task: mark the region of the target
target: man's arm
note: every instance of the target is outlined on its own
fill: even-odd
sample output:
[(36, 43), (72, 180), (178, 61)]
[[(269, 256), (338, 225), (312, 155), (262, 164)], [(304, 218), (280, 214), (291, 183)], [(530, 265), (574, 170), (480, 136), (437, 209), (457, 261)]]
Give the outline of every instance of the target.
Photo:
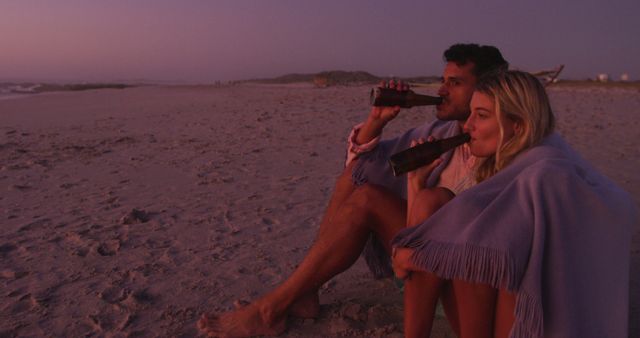
[[(400, 106), (388, 107), (378, 107), (374, 106), (371, 111), (366, 121), (357, 136), (356, 142), (359, 144), (364, 144), (369, 142), (375, 138), (381, 135), (383, 129), (386, 125), (388, 123), (397, 116), (400, 110)], [(406, 91), (410, 87), (402, 82), (397, 82), (392, 80), (387, 83), (382, 81), (379, 86), (382, 87), (395, 89), (399, 91)]]
[(349, 166), (350, 163), (356, 159), (362, 154), (370, 151), (374, 149), (378, 144), (381, 138), (381, 134), (365, 143), (358, 143), (357, 140), (359, 133), (360, 135), (361, 130), (365, 123), (361, 123), (355, 126), (354, 126), (349, 135), (348, 140), (348, 145), (346, 155), (345, 167)]
[[(347, 155), (345, 166), (358, 157), (359, 154), (370, 151), (376, 147), (380, 139), (383, 130), (387, 123), (388, 123), (397, 116), (400, 110), (400, 106), (390, 107), (376, 107), (374, 106), (365, 122), (354, 127), (349, 137)], [(389, 83), (384, 82), (380, 83), (380, 87), (394, 88), (400, 91), (409, 90), (408, 85), (401, 82), (396, 83), (392, 79)]]
[(368, 143), (374, 139), (380, 137), (383, 129), (390, 120), (387, 121), (375, 115), (381, 115), (373, 111), (380, 108), (374, 107), (370, 115), (366, 121), (362, 126), (357, 134), (356, 143), (360, 145)]

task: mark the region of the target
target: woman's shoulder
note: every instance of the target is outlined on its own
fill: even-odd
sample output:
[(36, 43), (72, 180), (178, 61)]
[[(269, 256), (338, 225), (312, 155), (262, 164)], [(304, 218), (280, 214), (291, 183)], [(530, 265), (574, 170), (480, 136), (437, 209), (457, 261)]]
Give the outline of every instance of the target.
[(614, 182), (601, 173), (568, 144), (559, 134), (553, 133), (545, 138), (540, 144), (523, 153), (519, 159), (512, 164), (521, 168), (516, 176), (518, 180), (524, 181), (538, 185), (542, 184), (552, 189), (561, 189), (576, 184), (589, 186), (593, 188), (602, 189), (610, 191), (624, 192)]

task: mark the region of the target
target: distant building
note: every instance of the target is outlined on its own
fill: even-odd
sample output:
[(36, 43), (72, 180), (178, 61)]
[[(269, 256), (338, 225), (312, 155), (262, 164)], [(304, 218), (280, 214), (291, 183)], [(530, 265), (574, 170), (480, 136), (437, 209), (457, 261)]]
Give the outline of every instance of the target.
[(597, 81), (602, 82), (608, 82), (609, 80), (609, 75), (604, 73), (601, 73), (597, 75)]
[(330, 84), (329, 78), (326, 75), (322, 74), (318, 74), (314, 76), (313, 82), (316, 87), (323, 88), (328, 87)]
[(630, 80), (629, 77), (630, 76), (626, 73), (622, 73), (620, 77), (620, 81), (626, 82)]

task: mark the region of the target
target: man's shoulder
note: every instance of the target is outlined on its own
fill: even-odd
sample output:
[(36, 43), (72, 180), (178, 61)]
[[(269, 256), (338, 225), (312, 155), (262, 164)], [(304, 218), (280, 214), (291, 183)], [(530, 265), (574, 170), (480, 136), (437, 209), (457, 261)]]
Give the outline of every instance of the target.
[(433, 128), (441, 128), (454, 129), (458, 130), (459, 124), (457, 120), (443, 120), (437, 119), (431, 122), (433, 126)]
[(420, 126), (418, 127), (425, 127), (429, 126), (434, 127), (438, 127), (449, 126), (457, 124), (458, 121), (453, 120), (449, 120), (433, 119), (435, 120), (425, 122)]
[(410, 134), (417, 136), (427, 136), (432, 135), (437, 138), (452, 136), (460, 132), (458, 121), (448, 121), (436, 119), (432, 121), (427, 122), (420, 126), (410, 129), (405, 133)]

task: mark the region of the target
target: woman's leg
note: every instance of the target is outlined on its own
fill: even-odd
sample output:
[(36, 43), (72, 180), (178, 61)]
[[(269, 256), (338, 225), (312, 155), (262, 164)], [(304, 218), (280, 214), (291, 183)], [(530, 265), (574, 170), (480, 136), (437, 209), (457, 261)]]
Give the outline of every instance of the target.
[(489, 338), (493, 337), (495, 315), (496, 311), (497, 289), (485, 284), (472, 283), (460, 280), (452, 280), (456, 302), (456, 305), (460, 327), (460, 338)]
[[(430, 332), (435, 311), (436, 302), (439, 295), (449, 322), (457, 336), (462, 338), (491, 337), (499, 338), (508, 337), (514, 321), (515, 295), (509, 292), (492, 288), (488, 285), (466, 282), (459, 280), (445, 281), (432, 274), (423, 272), (414, 272), (410, 280), (405, 281), (405, 337), (428, 337)], [(429, 217), (455, 196), (450, 190), (443, 188), (434, 188), (421, 191), (410, 208), (407, 220), (407, 226), (415, 226)]]
[(414, 271), (409, 278), (404, 281), (404, 329), (405, 337), (429, 337), (432, 327), (437, 301), (444, 281), (430, 273), (422, 271)]
[(441, 207), (455, 197), (455, 194), (448, 189), (439, 187), (434, 188), (427, 188), (418, 192), (412, 204), (408, 209), (407, 222), (407, 227), (411, 227), (419, 224), (427, 219)]
[[(409, 278), (405, 280), (404, 289), (404, 323), (405, 337), (429, 337), (433, 322), (437, 301), (440, 296), (442, 288), (445, 282), (434, 274), (422, 271), (414, 271)], [(424, 189), (418, 193), (413, 202), (407, 218), (407, 226), (414, 226), (424, 221), (455, 196), (450, 190), (443, 188), (434, 188), (432, 189)]]
[(452, 329), (457, 337), (461, 336), (459, 319), (453, 285), (450, 280), (445, 280), (443, 285), (441, 289), (441, 293), (440, 300), (442, 304), (446, 317)]
[(509, 336), (515, 320), (515, 312), (516, 296), (514, 293), (504, 290), (498, 290), (497, 302), (496, 305), (494, 331), (494, 338), (505, 338)]

